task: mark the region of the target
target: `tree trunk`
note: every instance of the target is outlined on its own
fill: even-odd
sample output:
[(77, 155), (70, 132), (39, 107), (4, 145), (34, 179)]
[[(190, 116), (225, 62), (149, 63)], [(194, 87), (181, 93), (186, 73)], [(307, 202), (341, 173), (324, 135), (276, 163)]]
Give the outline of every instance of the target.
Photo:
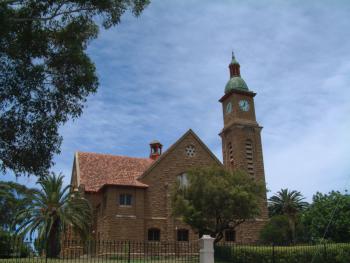
[(46, 243), (47, 249), (47, 257), (50, 258), (56, 258), (59, 256), (60, 252), (60, 238), (59, 227), (60, 221), (58, 220), (56, 220), (53, 225), (48, 237), (47, 244)]
[(223, 233), (221, 232), (217, 233), (217, 234), (214, 241), (214, 245), (218, 243), (223, 237)]
[(290, 215), (288, 219), (290, 227), (292, 236), (292, 243), (295, 243), (295, 237), (296, 239), (295, 234), (296, 230), (295, 229), (295, 222), (294, 217), (293, 219)]

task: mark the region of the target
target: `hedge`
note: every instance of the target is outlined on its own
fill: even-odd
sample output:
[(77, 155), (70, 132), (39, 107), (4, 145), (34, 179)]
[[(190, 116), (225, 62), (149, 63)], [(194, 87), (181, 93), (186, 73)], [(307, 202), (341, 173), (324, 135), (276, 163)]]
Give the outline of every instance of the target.
[(246, 263), (325, 263), (350, 263), (350, 244), (337, 243), (339, 244), (308, 245), (288, 246), (273, 246), (251, 245), (217, 245), (215, 248), (215, 262)]

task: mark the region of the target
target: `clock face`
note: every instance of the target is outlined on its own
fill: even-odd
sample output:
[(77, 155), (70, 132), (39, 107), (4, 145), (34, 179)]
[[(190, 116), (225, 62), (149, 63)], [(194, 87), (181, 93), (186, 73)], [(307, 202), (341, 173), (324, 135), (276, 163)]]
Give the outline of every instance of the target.
[(241, 110), (247, 112), (249, 109), (249, 104), (247, 100), (240, 100), (239, 102), (239, 106)]
[(226, 112), (227, 114), (232, 112), (232, 104), (230, 101), (226, 106)]

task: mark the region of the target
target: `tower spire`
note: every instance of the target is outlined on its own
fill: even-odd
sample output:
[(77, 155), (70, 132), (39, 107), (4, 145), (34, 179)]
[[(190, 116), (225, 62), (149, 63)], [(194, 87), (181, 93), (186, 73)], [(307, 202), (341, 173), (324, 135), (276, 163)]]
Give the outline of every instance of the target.
[(241, 77), (240, 76), (240, 65), (236, 59), (233, 50), (232, 52), (232, 58), (231, 62), (229, 66), (230, 72), (230, 78), (237, 76)]

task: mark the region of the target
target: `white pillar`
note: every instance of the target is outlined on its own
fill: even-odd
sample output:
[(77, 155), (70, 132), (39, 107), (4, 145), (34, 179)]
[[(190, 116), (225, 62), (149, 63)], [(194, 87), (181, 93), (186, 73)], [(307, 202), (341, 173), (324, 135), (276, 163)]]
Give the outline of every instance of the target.
[(208, 235), (203, 235), (201, 239), (200, 240), (200, 263), (214, 263), (214, 244), (213, 246), (214, 239)]

